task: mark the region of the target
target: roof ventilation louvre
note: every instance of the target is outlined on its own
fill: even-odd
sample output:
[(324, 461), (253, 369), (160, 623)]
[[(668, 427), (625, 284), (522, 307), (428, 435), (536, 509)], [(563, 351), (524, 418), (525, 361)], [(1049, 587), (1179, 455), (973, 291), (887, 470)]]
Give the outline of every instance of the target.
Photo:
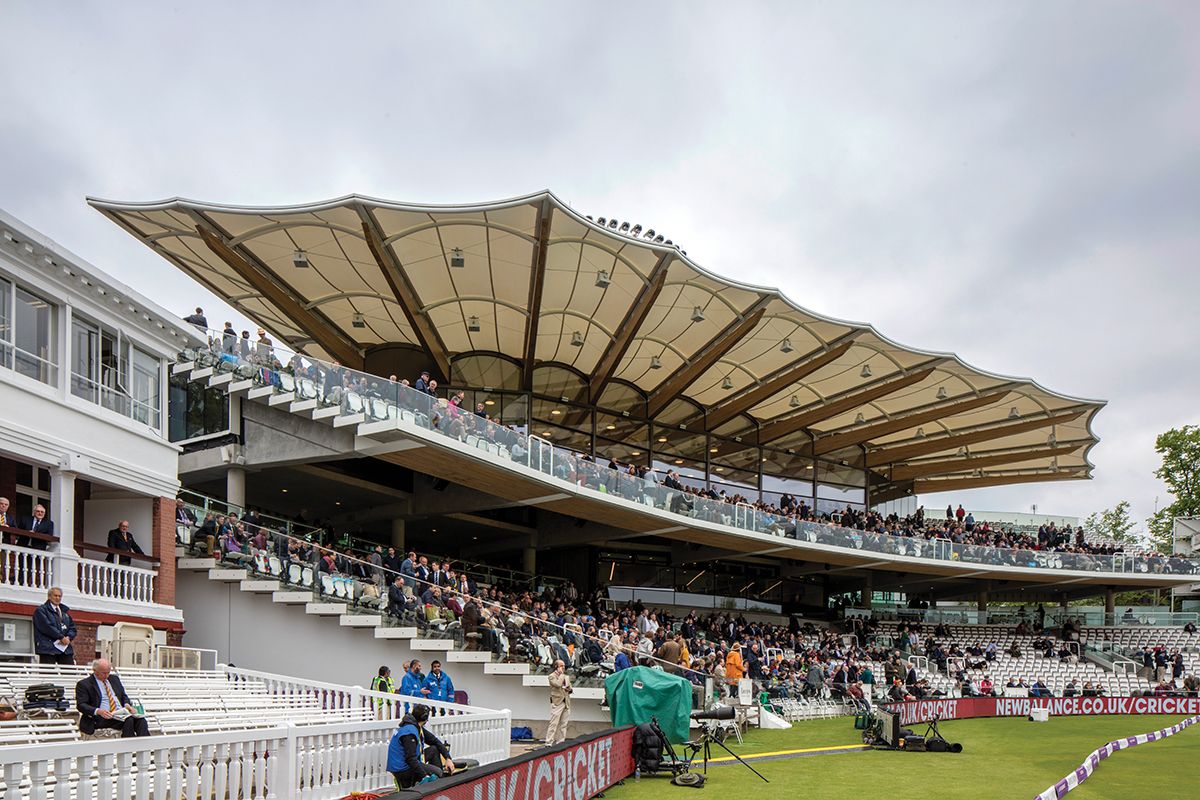
[(465, 268), (465, 258), (462, 249), (457, 247), (452, 249), (451, 253), (450, 264), (452, 268)]
[(308, 257), (305, 251), (301, 250), (296, 250), (293, 256), (293, 263), (295, 267), (299, 269), (308, 268), (310, 264)]

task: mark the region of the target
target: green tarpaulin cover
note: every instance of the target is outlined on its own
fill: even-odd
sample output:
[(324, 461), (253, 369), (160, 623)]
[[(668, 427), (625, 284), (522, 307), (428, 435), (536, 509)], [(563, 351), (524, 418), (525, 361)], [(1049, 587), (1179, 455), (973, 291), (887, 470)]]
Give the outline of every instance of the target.
[(605, 679), (605, 688), (613, 726), (634, 725), (650, 722), (651, 717), (656, 717), (663, 732), (672, 743), (684, 743), (688, 737), (693, 692), (692, 685), (688, 680), (662, 671), (645, 667), (633, 667), (614, 673)]

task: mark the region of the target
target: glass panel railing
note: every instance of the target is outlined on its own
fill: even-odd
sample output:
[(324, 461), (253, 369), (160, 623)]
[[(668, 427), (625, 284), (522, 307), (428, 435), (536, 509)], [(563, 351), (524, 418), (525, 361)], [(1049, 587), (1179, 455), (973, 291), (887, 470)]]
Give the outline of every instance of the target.
[(752, 505), (703, 496), (698, 490), (654, 481), (652, 472), (643, 478), (595, 462), (590, 456), (561, 448), (513, 426), (506, 427), (404, 381), (394, 381), (302, 355), (262, 347), (242, 355), (224, 350), (220, 333), (210, 337), (209, 349), (185, 351), (180, 359), (236, 374), (288, 402), (315, 401), (316, 414), (335, 417), (335, 423), (350, 424), (392, 421), (434, 431), (502, 461), (517, 462), (547, 476), (579, 487), (683, 516), (736, 529), (885, 554), (1000, 566), (1116, 573), (1200, 574), (1200, 564), (1188, 559), (1155, 555), (1107, 555), (1000, 548), (850, 529), (831, 523), (802, 520), (761, 510)]

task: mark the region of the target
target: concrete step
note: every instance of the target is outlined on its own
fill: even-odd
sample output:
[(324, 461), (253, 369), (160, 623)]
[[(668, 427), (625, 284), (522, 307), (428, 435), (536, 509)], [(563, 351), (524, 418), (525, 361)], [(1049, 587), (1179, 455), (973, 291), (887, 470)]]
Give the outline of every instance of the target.
[(276, 603), (291, 604), (307, 604), (311, 602), (313, 597), (312, 593), (308, 591), (288, 590), (274, 591), (272, 597), (272, 601)]
[(310, 412), (317, 408), (317, 400), (313, 399), (293, 401), (288, 409), (292, 413), (310, 415)]
[(348, 414), (336, 417), (333, 421), (334, 428), (337, 428), (358, 425), (364, 422), (365, 418), (365, 414), (361, 413), (355, 414)]
[(177, 569), (186, 570), (210, 570), (216, 566), (216, 560), (213, 558), (178, 558), (176, 565)]
[(187, 548), (183, 546), (176, 546), (175, 550), (175, 554), (177, 559), (186, 558), (188, 554)]
[(439, 639), (415, 638), (409, 643), (410, 649), (417, 651), (434, 651), (447, 652), (455, 649), (455, 643), (453, 639)]
[(343, 614), (340, 618), (339, 623), (341, 626), (352, 627), (376, 627), (382, 624), (382, 616), (378, 615), (364, 614)]
[(271, 406), (290, 405), (295, 399), (295, 392), (281, 392), (270, 396), (268, 403)]
[(215, 374), (208, 379), (208, 387), (216, 387), (229, 384), (231, 383), (234, 377), (233, 373), (229, 372)]
[(240, 582), (240, 589), (243, 591), (259, 593), (274, 592), (281, 590), (281, 583), (275, 580), (247, 579)]
[(314, 409), (312, 412), (312, 418), (315, 420), (321, 420), (328, 421), (336, 418), (340, 412), (340, 406), (333, 405)]
[(192, 371), (189, 377), (189, 380), (196, 381), (210, 377), (214, 374), (214, 367), (202, 367)]
[(604, 687), (575, 687), (572, 696), (573, 699), (582, 700), (596, 700), (603, 701), (606, 695)]
[(345, 613), (347, 608), (346, 604), (342, 603), (310, 602), (306, 604), (305, 611), (307, 614), (324, 616), (339, 616)]
[(546, 674), (526, 674), (522, 676), (522, 685), (534, 687), (549, 687), (549, 676)]
[(249, 579), (249, 571), (244, 569), (213, 568), (209, 570), (208, 576), (210, 580), (225, 581), (244, 581)]
[(412, 639), (416, 637), (418, 633), (418, 629), (414, 626), (400, 626), (396, 627), (377, 627), (374, 632), (375, 638), (386, 639)]
[(248, 399), (254, 400), (271, 396), (275, 390), (273, 386), (267, 385), (265, 386), (258, 386), (250, 389), (247, 394)]
[(171, 375), (177, 375), (186, 373), (192, 370), (195, 366), (195, 362), (179, 362), (172, 366)]
[(469, 651), (461, 650), (452, 650), (446, 654), (446, 661), (460, 663), (479, 663), (486, 664), (491, 662), (494, 656), (490, 651), (482, 650)]
[(526, 663), (493, 662), (484, 664), (484, 674), (509, 675), (527, 675), (530, 671), (530, 665)]
[(234, 396), (247, 392), (254, 387), (254, 379), (235, 380), (227, 386), (227, 395)]

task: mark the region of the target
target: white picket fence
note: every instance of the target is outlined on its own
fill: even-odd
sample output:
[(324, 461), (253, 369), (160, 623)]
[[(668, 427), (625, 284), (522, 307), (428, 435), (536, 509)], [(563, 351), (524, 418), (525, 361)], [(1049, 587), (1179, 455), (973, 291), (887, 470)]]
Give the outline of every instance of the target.
[[(333, 800), (354, 791), (371, 791), (393, 785), (386, 769), (388, 744), (408, 703), (394, 695), (222, 666), (227, 678), (265, 684), (269, 697), (318, 697), (323, 708), (331, 711), (369, 708), (375, 718), (302, 725), (288, 724), (130, 739), (111, 739), (0, 747), (0, 800), (268, 800)], [(511, 712), (421, 700), (436, 710), (428, 725), (449, 746), (454, 757), (473, 758), (484, 764), (508, 758), (511, 723)]]
[(21, 587), (33, 589), (44, 590), (53, 585), (52, 553), (42, 550), (28, 548), (6, 543), (0, 543), (0, 586)]

